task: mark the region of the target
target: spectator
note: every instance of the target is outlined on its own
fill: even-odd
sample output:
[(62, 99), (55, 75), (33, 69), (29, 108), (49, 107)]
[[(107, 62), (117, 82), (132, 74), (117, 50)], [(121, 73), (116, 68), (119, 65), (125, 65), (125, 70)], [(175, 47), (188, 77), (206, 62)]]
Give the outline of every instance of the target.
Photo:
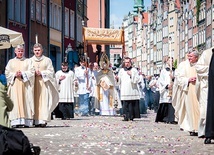
[(9, 119), (8, 112), (10, 112), (13, 108), (13, 103), (9, 96), (8, 96), (4, 85), (0, 83), (0, 125), (8, 127), (12, 126), (11, 125)]

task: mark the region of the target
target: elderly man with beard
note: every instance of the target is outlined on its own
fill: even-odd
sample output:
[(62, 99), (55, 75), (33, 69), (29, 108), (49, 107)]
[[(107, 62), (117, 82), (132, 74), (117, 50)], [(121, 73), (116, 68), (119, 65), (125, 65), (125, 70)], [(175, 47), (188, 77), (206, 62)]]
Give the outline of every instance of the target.
[(59, 91), (59, 109), (62, 113), (63, 114), (63, 118), (64, 120), (74, 118), (74, 91), (78, 90), (77, 89), (78, 84), (77, 79), (73, 71), (69, 70), (67, 62), (63, 62), (61, 66), (61, 70), (57, 71), (56, 73), (56, 77), (58, 85)]
[(30, 59), (34, 62), (33, 63), (35, 70), (35, 74), (34, 93), (35, 113), (34, 117), (34, 121), (35, 127), (46, 127), (47, 123), (47, 122), (51, 120), (51, 112), (54, 110), (58, 103), (59, 99), (58, 91), (55, 76), (55, 74), (51, 59), (43, 55), (43, 48), (41, 44), (37, 43), (33, 46), (33, 48), (34, 56)]
[(140, 77), (138, 72), (136, 68), (132, 67), (132, 65), (131, 58), (127, 57), (125, 57), (124, 60), (124, 67), (119, 70), (118, 76), (115, 77), (120, 86), (120, 94), (123, 107), (124, 122), (125, 121), (133, 120), (135, 118), (140, 118), (139, 102), (140, 98), (140, 93), (138, 88), (138, 84), (140, 81)]
[(33, 94), (34, 78), (35, 71), (31, 60), (24, 57), (24, 48), (22, 45), (18, 45), (15, 49), (15, 53), (16, 57), (10, 60), (9, 61), (6, 67), (5, 74), (7, 79), (8, 89), (8, 94), (11, 99), (14, 103), (14, 107), (12, 111), (9, 114), (9, 118), (11, 121), (11, 126), (14, 127), (29, 127), (33, 126), (34, 105), (34, 101), (32, 100), (34, 96)]

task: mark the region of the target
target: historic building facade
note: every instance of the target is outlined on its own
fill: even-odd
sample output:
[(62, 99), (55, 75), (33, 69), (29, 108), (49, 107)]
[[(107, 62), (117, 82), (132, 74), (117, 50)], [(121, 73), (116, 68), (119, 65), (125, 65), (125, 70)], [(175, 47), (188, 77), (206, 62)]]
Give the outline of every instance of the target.
[[(149, 75), (159, 74), (164, 64), (165, 57), (171, 56), (175, 58), (174, 59), (178, 64), (185, 59), (186, 53), (187, 53), (194, 48), (196, 48), (202, 53), (206, 49), (214, 46), (214, 15), (213, 11), (214, 5), (214, 0), (151, 0), (151, 6), (147, 7), (148, 19), (148, 26), (144, 22), (143, 26), (140, 22), (136, 20), (134, 12), (129, 12), (127, 16), (124, 18), (123, 23), (125, 31), (126, 44), (125, 49), (128, 55), (128, 56), (132, 57), (134, 63), (138, 66), (140, 66), (142, 72)], [(142, 36), (146, 36), (146, 42), (141, 45), (138, 43), (136, 47), (136, 38), (138, 38), (140, 33), (143, 33)], [(142, 4), (137, 7), (139, 11), (143, 5), (143, 1), (135, 1)], [(141, 65), (139, 65), (139, 54), (142, 54)], [(138, 28), (142, 26), (146, 31), (145, 32)], [(144, 53), (144, 45), (145, 44), (146, 48)], [(136, 9), (136, 4), (132, 7)]]
[[(0, 7), (1, 10), (0, 15), (0, 25), (15, 31), (22, 32), (25, 43), (25, 51), (26, 57), (31, 57), (33, 54), (32, 50), (32, 46), (37, 42), (41, 43), (44, 48), (44, 54), (50, 57), (54, 66), (55, 70), (60, 69), (61, 63), (65, 58), (69, 52), (75, 51), (76, 52), (82, 49), (81, 45), (83, 41), (82, 30), (84, 26), (88, 26), (104, 28), (109, 28), (109, 11), (110, 1), (108, 0), (103, 1), (97, 0), (97, 6), (92, 8), (93, 5), (96, 5), (92, 2), (87, 0), (31, 0), (21, 0), (17, 1), (11, 0), (0, 0)], [(3, 70), (8, 60), (14, 56), (13, 47), (8, 50), (1, 50), (1, 59), (3, 59), (5, 63), (1, 67)], [(97, 20), (97, 26), (92, 24)], [(94, 14), (89, 14), (92, 12)]]

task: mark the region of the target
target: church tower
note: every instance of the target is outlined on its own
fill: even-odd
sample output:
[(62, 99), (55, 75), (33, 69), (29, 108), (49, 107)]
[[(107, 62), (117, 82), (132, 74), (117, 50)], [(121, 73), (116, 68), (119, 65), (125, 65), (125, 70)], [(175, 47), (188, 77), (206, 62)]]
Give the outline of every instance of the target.
[(144, 8), (145, 8), (144, 4), (144, 0), (134, 0), (134, 8), (133, 6), (134, 10), (132, 11), (136, 14), (138, 13), (139, 7), (141, 11), (142, 9), (143, 13), (145, 11)]

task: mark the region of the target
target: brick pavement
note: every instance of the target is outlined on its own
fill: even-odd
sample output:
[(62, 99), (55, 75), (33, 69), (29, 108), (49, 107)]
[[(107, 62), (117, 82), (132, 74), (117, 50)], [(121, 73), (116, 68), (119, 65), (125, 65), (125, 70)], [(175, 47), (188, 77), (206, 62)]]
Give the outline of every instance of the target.
[(41, 147), (41, 155), (51, 154), (52, 155), (83, 155), (81, 154), (90, 155), (109, 155), (114, 154), (119, 155), (126, 154), (131, 155), (146, 154), (144, 155), (154, 154), (158, 155), (163, 154), (175, 154), (182, 155), (180, 154), (197, 155), (209, 155), (214, 154), (214, 144), (206, 145), (203, 144), (204, 139), (200, 139), (196, 137), (192, 137), (186, 132), (180, 130), (178, 125), (174, 125), (154, 122), (155, 114), (151, 112), (145, 117), (128, 122), (122, 121), (122, 117), (93, 116), (87, 117), (76, 117), (72, 120), (52, 120), (46, 128), (24, 128), (22, 129), (32, 143)]

